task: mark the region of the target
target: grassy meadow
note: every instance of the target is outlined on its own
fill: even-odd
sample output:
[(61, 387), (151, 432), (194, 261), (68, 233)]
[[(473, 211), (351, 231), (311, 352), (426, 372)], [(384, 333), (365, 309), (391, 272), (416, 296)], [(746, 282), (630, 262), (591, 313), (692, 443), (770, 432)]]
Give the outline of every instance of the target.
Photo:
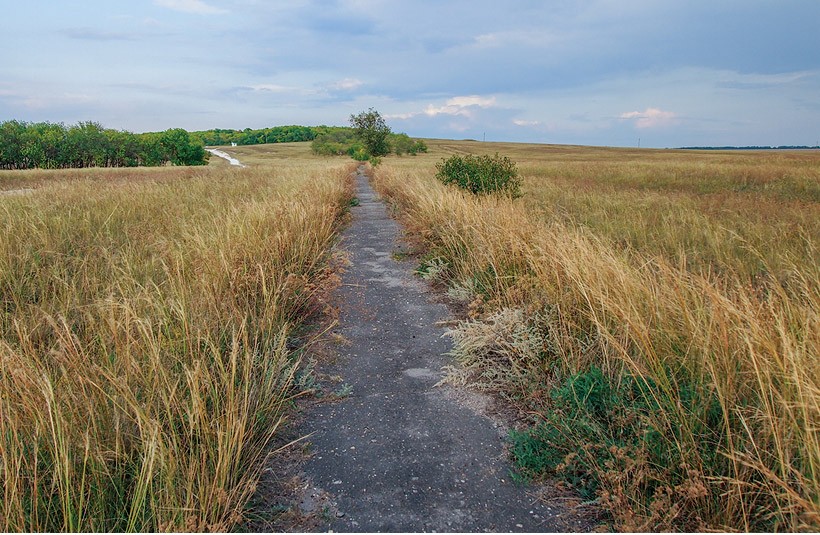
[[(429, 140), (429, 154), (385, 160), (376, 170), (375, 187), (393, 203), (423, 252), (419, 274), (444, 284), (450, 297), (464, 304), (467, 319), (451, 331), (460, 368), (452, 368), (449, 380), (500, 393), (518, 407), (526, 425), (511, 434), (513, 453), (523, 473), (532, 477), (557, 476), (611, 512), (614, 528), (630, 531), (690, 530), (819, 530), (820, 519), (820, 152), (734, 152), (643, 150)], [(436, 162), (452, 153), (498, 153), (515, 159), (524, 179), (522, 199), (478, 198), (443, 186), (434, 178)]]
[(232, 168), (213, 157), (210, 167), (0, 172), (0, 191), (34, 189), (0, 196), (0, 382), (0, 529), (5, 531), (228, 531), (244, 520), (245, 508), (293, 395), (299, 395), (294, 383), (307, 320), (324, 309), (322, 294), (331, 277), (325, 261), (352, 193), (349, 161), (312, 158), (307, 144), (288, 148), (285, 160), (268, 153), (283, 148), (271, 145), (246, 148), (248, 169)]
[[(450, 331), (458, 365), (449, 369), (448, 380), (497, 393), (517, 407), (523, 424), (511, 433), (511, 449), (524, 477), (556, 477), (610, 512), (613, 528), (627, 531), (820, 530), (820, 155), (816, 152), (695, 152), (428, 140), (428, 154), (385, 158), (375, 170), (374, 185), (392, 204), (418, 246), (421, 276), (438, 283), (464, 309), (464, 321)], [(213, 156), (208, 167), (0, 171), (0, 382), (0, 527), (5, 531), (226, 531), (242, 523), (261, 468), (293, 398), (305, 323), (325, 307), (322, 295), (333, 278), (325, 261), (352, 195), (351, 160), (311, 156), (307, 142), (226, 148), (249, 167), (240, 170)], [(497, 153), (514, 159), (523, 177), (523, 196), (516, 200), (472, 196), (442, 185), (434, 178), (436, 161), (453, 153)]]

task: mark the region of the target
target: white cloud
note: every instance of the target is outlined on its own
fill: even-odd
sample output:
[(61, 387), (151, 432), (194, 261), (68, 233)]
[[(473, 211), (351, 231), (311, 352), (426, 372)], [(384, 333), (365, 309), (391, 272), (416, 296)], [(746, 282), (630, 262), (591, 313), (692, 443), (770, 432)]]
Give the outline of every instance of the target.
[(462, 115), (469, 116), (469, 112), (459, 107), (453, 106), (446, 106), (436, 107), (432, 105), (428, 105), (423, 112), (426, 115), (432, 117), (442, 114), (449, 115)]
[(450, 106), (462, 107), (477, 106), (482, 108), (493, 107), (496, 102), (496, 97), (482, 97), (475, 95), (471, 96), (460, 96), (452, 98), (447, 101), (447, 105)]
[(88, 93), (76, 92), (70, 92), (56, 93), (44, 92), (34, 89), (19, 87), (14, 87), (8, 84), (2, 84), (0, 87), (0, 101), (6, 101), (14, 107), (33, 111), (57, 109), (61, 107), (83, 105), (98, 101), (98, 98)]
[(83, 105), (95, 101), (91, 96), (83, 94), (63, 94), (54, 96), (45, 96), (37, 95), (24, 98), (19, 102), (22, 106), (30, 110), (42, 110), (53, 109), (65, 106)]
[(384, 116), (385, 119), (395, 119), (404, 120), (411, 119), (419, 114), (416, 112), (406, 112), (408, 113), (386, 114)]
[(461, 116), (469, 118), (473, 118), (476, 109), (482, 109), (491, 108), (496, 106), (496, 97), (482, 97), (478, 95), (469, 95), (467, 96), (459, 96), (448, 99), (443, 106), (436, 106), (429, 104), (422, 112), (408, 112), (385, 115), (385, 119), (398, 119), (403, 120), (410, 119), (419, 115), (425, 115), (429, 117), (435, 117), (440, 115), (453, 116)]
[(677, 116), (674, 112), (666, 111), (656, 108), (648, 108), (644, 111), (634, 111), (622, 113), (620, 116), (621, 119), (634, 119), (636, 128), (650, 128), (668, 125), (672, 123)]
[(332, 90), (351, 91), (358, 88), (364, 84), (361, 80), (354, 78), (345, 78), (332, 83), (328, 87)]
[(541, 29), (534, 31), (522, 29), (517, 29), (513, 31), (495, 32), (482, 34), (473, 38), (473, 42), (474, 46), (481, 49), (507, 47), (512, 46), (534, 48), (540, 48), (553, 46), (562, 42), (566, 37), (553, 32), (545, 31)]
[(732, 71), (720, 71), (715, 74), (717, 78), (716, 82), (718, 87), (737, 89), (762, 89), (793, 84), (817, 76), (820, 72), (816, 71), (804, 71), (788, 72), (772, 74), (740, 73)]
[(469, 96), (458, 96), (447, 100), (444, 106), (437, 107), (432, 105), (428, 105), (423, 112), (426, 115), (432, 117), (439, 115), (449, 115), (471, 117), (473, 116), (473, 108), (487, 108), (495, 106), (496, 101), (495, 97), (482, 97), (475, 95)]
[[(288, 94), (306, 96), (326, 96), (331, 92), (336, 92), (340, 91), (347, 92), (353, 91), (365, 84), (362, 81), (354, 78), (344, 78), (333, 82), (316, 84), (311, 87), (296, 84), (290, 85), (271, 83), (259, 83), (243, 87), (242, 89), (251, 91), (257, 93)], [(292, 81), (299, 82), (298, 80), (290, 80)]]
[(189, 13), (202, 14), (219, 14), (226, 13), (226, 10), (212, 6), (200, 0), (154, 0), (155, 5), (177, 11)]
[(529, 127), (538, 126), (542, 124), (540, 121), (516, 119), (512, 121), (514, 125), (525, 127)]
[(248, 87), (252, 90), (259, 92), (264, 92), (281, 93), (293, 91), (296, 88), (275, 84), (256, 84)]

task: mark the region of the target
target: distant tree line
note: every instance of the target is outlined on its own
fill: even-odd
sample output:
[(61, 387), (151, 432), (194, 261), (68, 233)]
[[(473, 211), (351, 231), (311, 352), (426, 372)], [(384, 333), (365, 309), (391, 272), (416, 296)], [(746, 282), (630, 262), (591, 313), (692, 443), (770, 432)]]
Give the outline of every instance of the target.
[[(171, 129), (161, 132), (135, 134), (130, 132), (104, 128), (98, 123), (89, 121), (67, 126), (61, 123), (41, 122), (37, 123), (10, 120), (0, 123), (0, 169), (111, 167), (157, 166), (169, 164), (178, 165), (205, 165), (209, 158), (203, 146), (238, 145), (311, 141), (313, 152), (319, 155), (347, 155), (360, 160), (367, 160), (371, 154), (354, 128), (321, 125), (313, 127), (293, 125), (272, 127), (254, 130), (249, 128), (243, 130), (217, 129), (189, 132), (183, 129)], [(414, 154), (428, 151), (424, 141), (413, 139), (406, 135), (388, 132), (383, 153)]]
[(174, 165), (203, 165), (207, 163), (207, 154), (201, 142), (183, 129), (170, 129), (163, 132), (135, 134), (130, 132), (107, 129), (95, 122), (81, 122), (71, 126), (49, 122), (31, 123), (13, 120), (0, 123), (0, 169), (63, 168), (158, 166), (170, 163)]
[(250, 145), (272, 143), (299, 142), (312, 141), (325, 127), (312, 127), (293, 125), (264, 128), (255, 130), (248, 128), (243, 130), (223, 129), (218, 128), (204, 131), (191, 132), (191, 135), (197, 137), (207, 146), (229, 145), (233, 143), (240, 145)]
[[(207, 146), (222, 146), (234, 143), (238, 145), (251, 145), (271, 143), (300, 142), (312, 141), (312, 151), (318, 155), (347, 155), (360, 160), (366, 160), (369, 154), (365, 145), (353, 127), (287, 125), (256, 129), (247, 128), (243, 130), (225, 129), (216, 128), (211, 130), (191, 132), (191, 136), (199, 139)], [(387, 153), (394, 153), (398, 155), (426, 152), (427, 148), (423, 141), (412, 139), (405, 134), (395, 134), (391, 132), (387, 137)]]

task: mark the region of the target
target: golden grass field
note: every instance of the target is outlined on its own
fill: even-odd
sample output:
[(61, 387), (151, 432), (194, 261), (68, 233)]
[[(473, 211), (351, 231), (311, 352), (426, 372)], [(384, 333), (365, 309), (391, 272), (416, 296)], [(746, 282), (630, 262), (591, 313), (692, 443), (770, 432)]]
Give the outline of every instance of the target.
[[(32, 193), (0, 195), (0, 304), (0, 478), (4, 492), (0, 501), (0, 531), (227, 531), (243, 521), (246, 506), (291, 399), (299, 391), (292, 385), (299, 361), (289, 342), (324, 305), (319, 297), (328, 274), (327, 255), (351, 196), (348, 162), (312, 159), (306, 146), (282, 161), (238, 169), (216, 162), (205, 168), (107, 169), (0, 172), (0, 190), (32, 188)], [(263, 161), (265, 148), (260, 146), (258, 160)]]
[[(375, 171), (374, 185), (394, 206), (420, 250), (423, 276), (442, 283), (451, 299), (463, 303), (466, 319), (452, 331), (458, 363), (447, 379), (497, 393), (519, 409), (522, 429), (513, 449), (519, 462), (537, 460), (549, 444), (561, 457), (546, 470), (521, 467), (534, 477), (557, 475), (582, 490), (595, 480), (594, 499), (610, 512), (614, 529), (637, 531), (686, 530), (820, 530), (820, 154), (816, 152), (699, 152), (428, 140), (429, 154), (385, 158)], [(0, 197), (0, 293), (4, 313), (0, 322), (0, 527), (5, 531), (229, 530), (238, 524), (291, 397), (298, 360), (287, 344), (320, 308), (329, 247), (351, 198), (350, 159), (312, 157), (308, 143), (225, 148), (249, 167), (240, 170), (213, 156), (207, 168), (178, 168), (0, 172), (0, 191), (34, 189)], [(516, 160), (524, 179), (523, 198), (472, 197), (435, 180), (435, 163), (452, 153), (498, 153)], [(524, 455), (518, 444), (539, 446)]]
[[(464, 303), (471, 318), (452, 331), (456, 344), (454, 353), (465, 369), (452, 371), (451, 380), (499, 392), (518, 405), (523, 416), (536, 431), (521, 435), (519, 457), (533, 465), (549, 456), (526, 445), (560, 445), (567, 456), (551, 462), (552, 470), (585, 488), (595, 480), (595, 498), (613, 514), (614, 528), (632, 531), (683, 530), (817, 530), (820, 525), (820, 275), (820, 154), (816, 151), (772, 152), (703, 152), (622, 149), (430, 140), (428, 155), (386, 159), (377, 170), (375, 184), (393, 203), (425, 253), (421, 272), (446, 284), (450, 296)], [(442, 186), (435, 178), (435, 162), (452, 153), (498, 153), (515, 159), (524, 180), (521, 199), (479, 198)]]

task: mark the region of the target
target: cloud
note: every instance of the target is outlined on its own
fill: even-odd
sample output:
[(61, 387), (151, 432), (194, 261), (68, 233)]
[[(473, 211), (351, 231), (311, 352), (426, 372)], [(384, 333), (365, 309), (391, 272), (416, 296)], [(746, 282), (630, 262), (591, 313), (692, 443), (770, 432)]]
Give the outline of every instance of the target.
[(459, 96), (448, 99), (444, 106), (437, 107), (432, 105), (428, 105), (423, 112), (426, 115), (432, 117), (439, 115), (447, 115), (471, 117), (474, 115), (474, 108), (487, 108), (495, 106), (496, 102), (495, 97), (483, 97), (475, 95), (469, 96)]
[(177, 11), (188, 13), (201, 14), (205, 15), (212, 14), (220, 14), (225, 13), (228, 11), (207, 4), (201, 0), (154, 0), (155, 5)]
[(510, 31), (486, 33), (474, 37), (473, 44), (480, 48), (509, 47), (524, 47), (538, 49), (554, 45), (560, 43), (565, 37), (555, 32), (545, 32), (541, 27), (537, 30), (530, 30), (519, 28)]
[(258, 92), (282, 93), (295, 91), (298, 88), (276, 84), (256, 84), (247, 87), (247, 89)]
[(729, 71), (720, 73), (721, 79), (716, 83), (716, 87), (730, 89), (764, 89), (777, 87), (792, 84), (803, 81), (812, 77), (816, 77), (820, 71), (806, 71), (788, 72), (773, 74), (758, 74), (754, 73), (746, 74), (733, 72)]
[(384, 116), (387, 119), (394, 119), (407, 120), (422, 115), (430, 117), (435, 117), (440, 115), (451, 116), (460, 116), (469, 118), (473, 118), (477, 109), (481, 109), (492, 108), (496, 106), (496, 97), (483, 97), (476, 95), (470, 95), (468, 96), (459, 96), (448, 99), (443, 106), (435, 106), (429, 103), (423, 111), (388, 114)]
[(663, 126), (670, 124), (674, 121), (677, 116), (674, 112), (666, 111), (656, 108), (647, 108), (644, 112), (634, 111), (622, 113), (619, 117), (622, 119), (634, 119), (636, 128), (651, 128)]
[(97, 100), (91, 95), (83, 93), (75, 93), (43, 94), (39, 93), (27, 94), (22, 94), (11, 91), (4, 91), (0, 96), (8, 98), (13, 104), (19, 107), (34, 111), (41, 110), (51, 110), (71, 106), (83, 106), (94, 102)]
[(528, 120), (523, 120), (517, 119), (512, 121), (516, 126), (529, 127), (539, 126), (542, 124), (540, 121)]
[(406, 113), (384, 114), (384, 119), (394, 119), (405, 120), (410, 119), (420, 114), (417, 112), (408, 112)]
[(295, 84), (287, 85), (272, 83), (261, 83), (244, 86), (240, 88), (242, 90), (263, 93), (288, 93), (304, 95), (319, 95), (326, 94), (331, 91), (353, 91), (365, 84), (361, 80), (354, 78), (344, 78), (332, 82), (324, 83), (314, 83), (313, 87), (309, 87), (304, 84)]
[(343, 91), (351, 91), (356, 89), (363, 85), (363, 81), (353, 78), (345, 78), (332, 83), (327, 87), (332, 90)]
[(363, 85), (362, 81), (356, 79), (347, 78), (329, 83), (314, 83), (310, 85), (300, 84), (299, 83), (288, 85), (272, 83), (262, 83), (239, 87), (238, 90), (243, 91), (247, 91), (258, 94), (286, 94), (295, 96), (312, 97), (330, 97), (333, 92), (351, 92)]
[(452, 98), (447, 101), (447, 105), (452, 106), (462, 107), (477, 106), (483, 108), (491, 107), (495, 105), (496, 101), (495, 97), (482, 97), (475, 95), (470, 96), (460, 96)]

